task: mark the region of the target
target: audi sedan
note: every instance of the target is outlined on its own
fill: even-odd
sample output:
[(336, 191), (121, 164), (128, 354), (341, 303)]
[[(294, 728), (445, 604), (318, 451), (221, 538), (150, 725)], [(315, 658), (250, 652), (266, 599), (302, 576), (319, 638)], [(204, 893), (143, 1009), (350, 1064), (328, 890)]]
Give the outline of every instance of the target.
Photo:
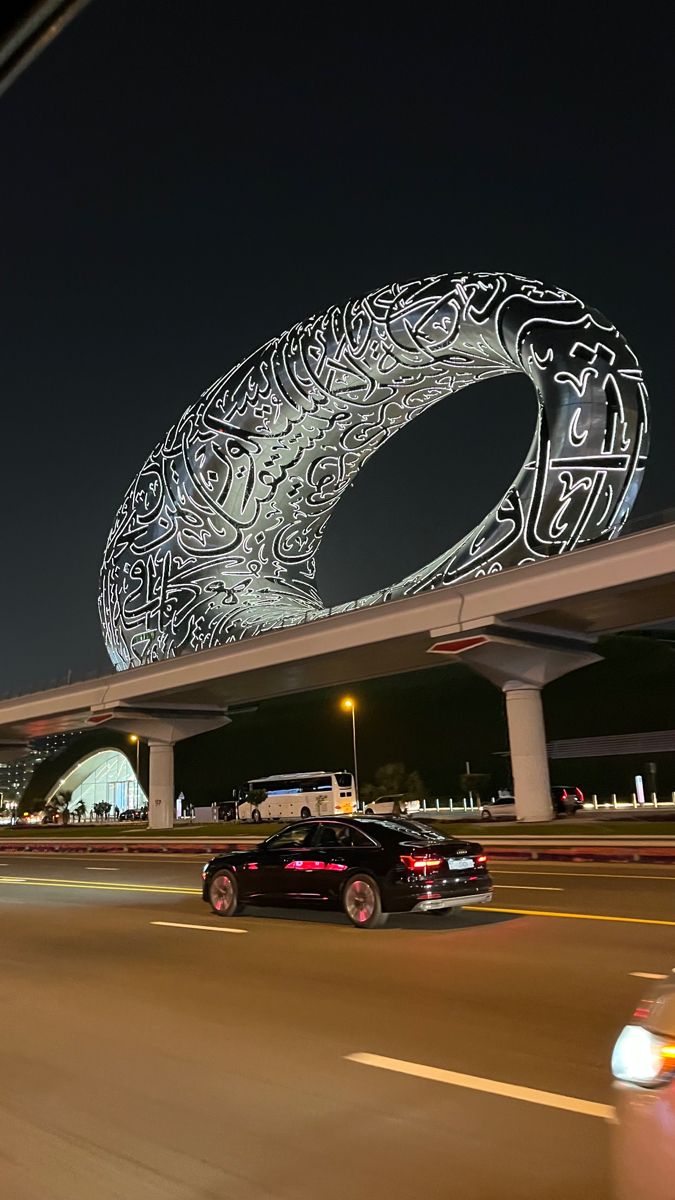
[(233, 917), (247, 904), (298, 905), (341, 908), (355, 927), (368, 930), (384, 924), (390, 912), (441, 913), (467, 905), (488, 903), (492, 898), (492, 885), (481, 845), (458, 838), (450, 838), (420, 822), (403, 819), (359, 817), (342, 819), (316, 818), (291, 824), (253, 849), (216, 855), (203, 869), (203, 898), (218, 916)]

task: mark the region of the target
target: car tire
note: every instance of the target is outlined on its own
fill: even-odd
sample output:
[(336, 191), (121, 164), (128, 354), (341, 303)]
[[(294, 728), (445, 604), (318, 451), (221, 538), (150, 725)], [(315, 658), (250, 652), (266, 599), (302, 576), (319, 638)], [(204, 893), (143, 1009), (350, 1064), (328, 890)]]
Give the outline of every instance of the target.
[(242, 910), (238, 897), (238, 888), (237, 881), (233, 873), (226, 868), (215, 872), (209, 881), (208, 890), (209, 902), (214, 913), (220, 917), (232, 917)]
[(303, 820), (309, 819), (311, 816), (311, 811), (306, 806), (301, 809), (300, 818)]
[(492, 814), (489, 810), (484, 808), (481, 813), (481, 820), (492, 820)]
[(371, 929), (383, 926), (386, 922), (388, 914), (383, 912), (379, 887), (374, 879), (369, 874), (351, 876), (345, 883), (342, 893), (342, 906), (345, 914), (354, 926), (360, 929)]
[(262, 819), (260, 811), (256, 808), (253, 808), (251, 815), (251, 819), (253, 823), (261, 823)]
[(365, 811), (365, 815), (368, 816), (373, 816), (374, 814), (372, 808), (366, 808)]

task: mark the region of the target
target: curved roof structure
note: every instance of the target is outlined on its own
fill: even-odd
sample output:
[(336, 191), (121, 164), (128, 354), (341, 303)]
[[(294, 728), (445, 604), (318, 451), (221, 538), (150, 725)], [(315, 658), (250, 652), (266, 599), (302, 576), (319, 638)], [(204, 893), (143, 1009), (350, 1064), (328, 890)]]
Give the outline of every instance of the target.
[(45, 798), (45, 803), (64, 792), (70, 792), (69, 806), (72, 810), (81, 799), (89, 810), (97, 803), (110, 803), (112, 810), (116, 807), (121, 810), (146, 804), (147, 800), (127, 756), (121, 751), (114, 749), (93, 751), (74, 764), (50, 790)]

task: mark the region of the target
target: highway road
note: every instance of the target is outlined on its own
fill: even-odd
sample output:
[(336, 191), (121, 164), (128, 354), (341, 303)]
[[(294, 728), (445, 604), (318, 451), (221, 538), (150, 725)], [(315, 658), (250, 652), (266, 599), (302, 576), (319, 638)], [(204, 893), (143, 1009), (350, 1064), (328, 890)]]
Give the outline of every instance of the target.
[(506, 863), (494, 867), (495, 905), (449, 918), (399, 917), (377, 932), (356, 931), (338, 914), (252, 909), (240, 918), (221, 921), (200, 901), (198, 860), (5, 855), (0, 864), (0, 1014), (0, 1196), (18, 1200), (367, 1200), (442, 1200), (466, 1194), (482, 1200), (574, 1200), (610, 1197), (610, 1143), (613, 1135), (609, 1060), (614, 1039), (646, 986), (644, 975), (666, 975), (675, 964), (675, 869), (651, 866)]

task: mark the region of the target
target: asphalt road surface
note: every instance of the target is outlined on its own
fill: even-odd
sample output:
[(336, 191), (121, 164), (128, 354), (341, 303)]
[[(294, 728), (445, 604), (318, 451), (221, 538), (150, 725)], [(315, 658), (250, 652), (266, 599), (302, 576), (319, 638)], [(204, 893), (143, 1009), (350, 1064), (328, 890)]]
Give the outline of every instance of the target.
[(377, 932), (356, 931), (338, 914), (251, 909), (240, 919), (219, 920), (200, 899), (199, 861), (6, 855), (0, 864), (0, 1196), (5, 1200), (369, 1200), (443, 1200), (460, 1195), (483, 1200), (603, 1200), (610, 1195), (610, 1142), (614, 1135), (609, 1060), (614, 1040), (646, 986), (642, 975), (667, 974), (675, 964), (675, 869), (663, 867), (505, 863), (494, 868), (494, 906), (449, 918), (399, 917)]

